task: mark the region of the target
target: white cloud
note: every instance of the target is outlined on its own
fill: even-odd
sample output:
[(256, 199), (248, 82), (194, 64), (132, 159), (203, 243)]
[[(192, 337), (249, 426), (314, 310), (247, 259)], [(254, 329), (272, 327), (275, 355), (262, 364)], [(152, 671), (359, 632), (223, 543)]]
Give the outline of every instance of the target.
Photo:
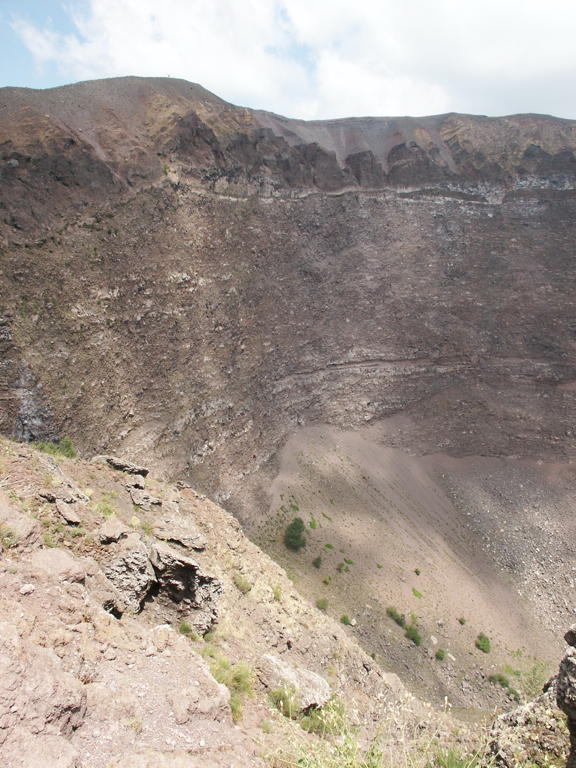
[(129, 74), (183, 77), (197, 82), (233, 102), (301, 117), (332, 117), (356, 114), (422, 114), (453, 110), (492, 114), (517, 111), (552, 111), (576, 118), (573, 89), (565, 87), (576, 74), (576, 6), (569, 0), (485, 0), (481, 3), (456, 0), (363, 0), (360, 4), (345, 0), (90, 0), (71, 8), (76, 34), (62, 35), (17, 19), (13, 26), (40, 65), (55, 62), (68, 80)]

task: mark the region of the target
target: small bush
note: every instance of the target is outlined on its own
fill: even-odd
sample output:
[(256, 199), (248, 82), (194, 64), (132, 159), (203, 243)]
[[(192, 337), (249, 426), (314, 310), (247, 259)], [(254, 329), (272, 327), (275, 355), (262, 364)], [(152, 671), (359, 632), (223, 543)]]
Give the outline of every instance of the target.
[(184, 620), (179, 623), (178, 629), (179, 633), (184, 634), (182, 635), (187, 635), (191, 634), (193, 630), (190, 624)]
[(317, 556), (312, 562), (313, 566), (318, 569), (321, 567), (322, 560), (321, 556)]
[(459, 616), (458, 621), (462, 626), (466, 624), (466, 619), (464, 617), (460, 617)]
[(403, 628), (406, 626), (406, 621), (405, 616), (398, 611), (394, 606), (389, 606), (386, 610), (386, 615), (390, 618), (399, 626)]
[(310, 529), (315, 530), (316, 530), (318, 526), (317, 521), (313, 518), (309, 521), (309, 525)]
[(383, 565), (379, 563), (376, 564), (378, 569), (382, 569), (383, 567)]
[(252, 589), (252, 585), (250, 581), (245, 578), (241, 573), (235, 573), (233, 577), (233, 582), (236, 587), (242, 594), (246, 594)]
[(298, 551), (306, 545), (305, 536), (305, 525), (303, 521), (300, 517), (295, 517), (287, 527), (284, 534), (284, 543), (287, 548), (293, 551)]
[(333, 550), (334, 548), (333, 544), (327, 543), (324, 545), (326, 549)]
[(421, 570), (419, 568), (415, 568), (414, 572), (415, 574), (415, 575), (419, 576), (421, 574)]
[(508, 677), (501, 673), (496, 673), (491, 675), (490, 675), (488, 679), (490, 683), (499, 685), (504, 688), (510, 688), (510, 681)]
[(349, 568), (344, 562), (340, 562), (337, 566), (338, 567), (336, 569), (338, 573), (345, 573), (349, 572)]
[(412, 593), (414, 597), (421, 599), (423, 596), (421, 592), (414, 588), (412, 588)]
[(58, 442), (44, 441), (38, 441), (31, 444), (39, 451), (55, 456), (62, 456), (68, 458), (77, 458), (77, 453), (73, 446), (72, 441), (67, 437), (63, 437)]
[(322, 583), (326, 584), (324, 585), (329, 585), (331, 582), (331, 577), (329, 576), (326, 577), (322, 579)]
[(9, 527), (2, 523), (0, 523), (0, 552), (10, 549), (16, 545), (18, 540), (16, 535)]
[[(459, 755), (454, 749), (439, 751), (434, 757), (434, 759), (426, 764), (426, 768), (481, 768), (486, 764), (483, 758), (480, 754), (464, 755)], [(492, 765), (491, 761), (488, 765)]]
[(489, 639), (484, 633), (480, 633), (477, 637), (475, 641), (475, 647), (484, 653), (488, 654), (491, 650), (491, 644)]
[(281, 600), (282, 593), (280, 585), (275, 585), (272, 587), (273, 599), (278, 602)]
[(92, 505), (92, 509), (95, 513), (107, 518), (114, 516), (116, 513), (116, 508), (107, 501), (106, 500), (102, 500)]
[(316, 607), (320, 610), (325, 612), (327, 610), (328, 606), (328, 602), (327, 598), (321, 598), (316, 601)]
[(405, 633), (405, 637), (412, 641), (416, 646), (421, 646), (422, 639), (417, 627), (413, 624), (406, 626)]
[(442, 662), (445, 658), (445, 651), (440, 648), (436, 650), (435, 657), (436, 660)]
[(354, 563), (354, 561), (352, 559), (344, 558), (344, 562), (348, 565), (353, 565)]
[(347, 626), (351, 626), (352, 624), (351, 620), (350, 619), (347, 615), (342, 615), (340, 618), (340, 622), (345, 625)]

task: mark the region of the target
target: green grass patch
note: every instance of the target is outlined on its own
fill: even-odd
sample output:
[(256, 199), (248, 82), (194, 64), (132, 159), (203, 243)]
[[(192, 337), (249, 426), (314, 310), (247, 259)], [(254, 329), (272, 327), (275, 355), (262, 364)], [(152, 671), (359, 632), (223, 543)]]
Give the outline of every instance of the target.
[(475, 641), (475, 647), (481, 651), (486, 654), (490, 653), (491, 649), (491, 643), (489, 638), (483, 633), (479, 633)]
[(324, 612), (327, 610), (328, 606), (328, 599), (326, 598), (319, 598), (316, 602), (316, 607), (320, 610)]
[(404, 632), (405, 637), (409, 639), (414, 645), (419, 646), (421, 645), (422, 639), (418, 629), (414, 624), (409, 624), (405, 629), (405, 634)]
[(238, 572), (233, 575), (233, 582), (236, 588), (243, 594), (247, 594), (252, 588), (253, 584), (240, 573)]
[(72, 443), (71, 439), (67, 437), (63, 437), (58, 442), (46, 441), (32, 442), (33, 447), (42, 452), (55, 456), (60, 456), (68, 458), (77, 458), (77, 453)]
[(350, 626), (352, 625), (352, 623), (349, 617), (345, 614), (340, 617), (340, 621), (343, 625)]
[(435, 655), (435, 659), (440, 662), (444, 661), (445, 657), (445, 651), (440, 648), (436, 650)]
[(423, 598), (423, 594), (415, 588), (412, 588), (412, 592), (413, 596), (419, 599)]

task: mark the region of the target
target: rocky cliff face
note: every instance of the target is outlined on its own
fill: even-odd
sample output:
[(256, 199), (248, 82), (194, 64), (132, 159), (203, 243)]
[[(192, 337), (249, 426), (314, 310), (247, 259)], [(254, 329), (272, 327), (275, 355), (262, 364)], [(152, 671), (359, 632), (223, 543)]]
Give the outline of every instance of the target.
[(234, 107), (184, 81), (127, 78), (66, 87), (42, 92), (3, 88), (0, 99), (2, 281), (2, 430), (19, 436), (71, 433), (93, 451), (120, 444), (134, 455), (156, 453), (172, 474), (192, 474), (226, 499), (235, 483), (273, 457), (284, 436), (299, 423), (323, 422), (350, 425), (415, 408), (422, 416), (422, 445), (455, 453), (571, 455), (574, 365), (572, 316), (575, 160), (576, 134), (573, 122), (533, 115), (494, 119), (452, 115), (418, 119), (366, 118), (308, 123)]

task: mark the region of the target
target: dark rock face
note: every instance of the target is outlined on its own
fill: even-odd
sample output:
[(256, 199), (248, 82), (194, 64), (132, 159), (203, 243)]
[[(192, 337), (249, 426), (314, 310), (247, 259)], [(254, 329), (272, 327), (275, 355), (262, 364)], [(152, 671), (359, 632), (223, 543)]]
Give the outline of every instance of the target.
[(176, 80), (125, 78), (39, 92), (8, 88), (0, 91), (2, 336), (6, 349), (0, 381), (2, 431), (25, 438), (70, 434), (88, 452), (119, 452), (133, 459), (155, 458), (168, 474), (187, 476), (225, 500), (273, 457), (286, 434), (300, 424), (320, 422), (351, 426), (399, 412), (409, 413), (422, 425), (418, 437), (405, 438), (415, 451), (559, 458), (574, 456), (575, 364), (573, 302), (576, 286), (573, 246), (576, 235), (576, 123), (533, 114), (493, 119), (450, 114), (426, 118), (363, 118), (308, 123), (228, 105), (200, 87)]

